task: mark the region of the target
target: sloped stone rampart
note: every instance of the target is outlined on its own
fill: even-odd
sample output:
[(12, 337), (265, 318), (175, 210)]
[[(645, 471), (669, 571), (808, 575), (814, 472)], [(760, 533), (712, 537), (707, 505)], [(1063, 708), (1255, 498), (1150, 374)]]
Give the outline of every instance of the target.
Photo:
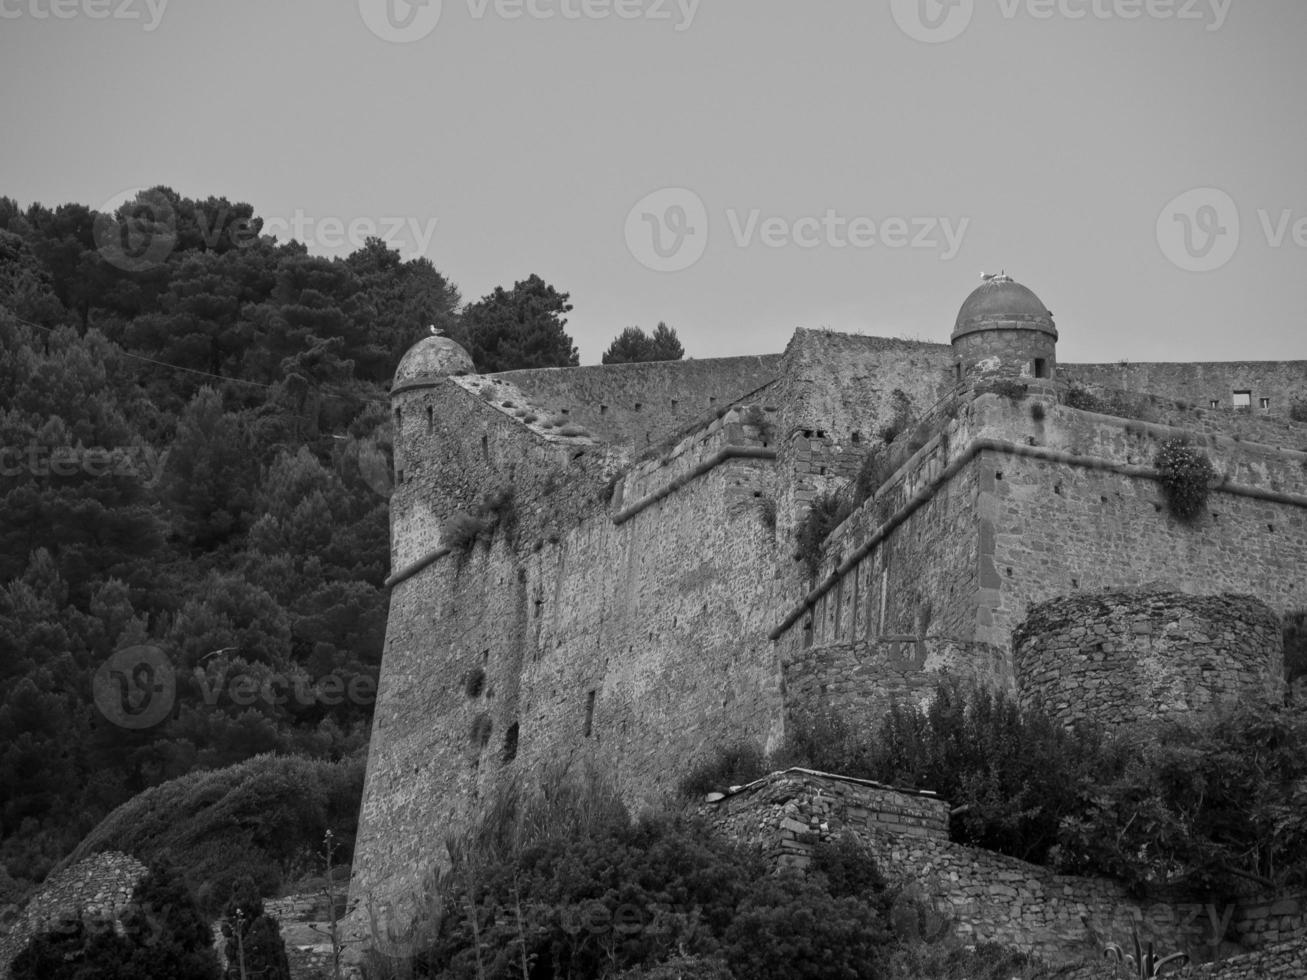
[(132, 856), (118, 852), (105, 852), (90, 857), (51, 876), (17, 914), (11, 923), (0, 922), (0, 976), (7, 976), (12, 959), (37, 935), (55, 928), (64, 920), (83, 916), (116, 917), (129, 904), (136, 886), (146, 873), (146, 866)]
[(1013, 636), (1019, 696), (1023, 706), (1039, 705), (1063, 722), (1093, 721), (1110, 725), (1190, 713), (1226, 701), (1257, 698), (1273, 693), (1274, 679), (1282, 670), (1282, 632), (1279, 618), (1263, 602), (1251, 596), (1224, 595), (1196, 596), (1158, 590), (1145, 589), (1069, 596), (1033, 605)]

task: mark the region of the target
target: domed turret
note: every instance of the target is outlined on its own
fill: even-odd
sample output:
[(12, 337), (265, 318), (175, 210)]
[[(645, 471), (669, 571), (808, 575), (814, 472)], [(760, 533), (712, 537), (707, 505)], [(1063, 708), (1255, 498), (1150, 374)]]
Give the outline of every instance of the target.
[(417, 382), (432, 380), (457, 374), (473, 373), (475, 369), (472, 359), (465, 349), (448, 337), (434, 334), (423, 339), (409, 349), (401, 360), (395, 373), (392, 390)]
[(970, 294), (959, 310), (951, 340), (957, 358), (958, 380), (974, 377), (1000, 377), (1052, 379), (1055, 368), (1055, 347), (1058, 336), (1051, 313), (1033, 291), (1004, 274), (985, 276), (983, 283)]

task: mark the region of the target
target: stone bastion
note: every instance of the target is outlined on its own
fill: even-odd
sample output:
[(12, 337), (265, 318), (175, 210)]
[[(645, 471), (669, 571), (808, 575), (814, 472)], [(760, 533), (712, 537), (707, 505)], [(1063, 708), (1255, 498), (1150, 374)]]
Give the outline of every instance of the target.
[(1108, 726), (1190, 714), (1216, 704), (1276, 696), (1283, 667), (1283, 638), (1280, 620), (1266, 604), (1247, 594), (1191, 595), (1146, 587), (1134, 590), (1064, 596), (1031, 606), (1024, 621), (1012, 633), (1018, 696), (1023, 707), (1040, 706), (1064, 724), (1087, 720)]

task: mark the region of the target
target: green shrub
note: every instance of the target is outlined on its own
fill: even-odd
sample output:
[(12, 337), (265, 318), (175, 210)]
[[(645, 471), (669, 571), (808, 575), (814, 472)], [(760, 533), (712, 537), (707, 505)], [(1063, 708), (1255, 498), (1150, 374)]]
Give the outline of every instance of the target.
[(777, 524), (777, 506), (776, 502), (773, 498), (765, 496), (758, 498), (759, 517), (763, 527), (770, 531), (775, 531)]
[(1003, 396), (1013, 401), (1021, 401), (1028, 395), (1028, 384), (1012, 379), (996, 379), (987, 386), (993, 393)]
[(1208, 457), (1195, 449), (1184, 440), (1175, 439), (1164, 442), (1153, 461), (1159, 472), (1159, 479), (1171, 513), (1181, 522), (1192, 522), (1204, 511), (1216, 473)]
[(955, 943), (907, 943), (895, 950), (891, 957), (887, 976), (892, 980), (1043, 980), (1056, 975), (1046, 964), (1022, 951), (992, 943), (980, 943), (973, 946), (961, 946)]
[(814, 578), (818, 572), (824, 556), (824, 543), (829, 534), (853, 512), (852, 502), (841, 491), (831, 491), (817, 497), (795, 531), (797, 544), (795, 558), (803, 563), (810, 578)]
[(1037, 863), (1045, 862), (1058, 840), (1059, 825), (1065, 817), (1085, 812), (1087, 786), (1112, 779), (1120, 766), (1118, 755), (1105, 744), (1100, 732), (1068, 731), (1041, 711), (1021, 709), (1011, 697), (982, 688), (968, 688), (949, 678), (940, 681), (928, 706), (896, 704), (876, 729), (859, 728), (835, 712), (812, 713), (795, 718), (782, 753), (783, 762), (912, 788), (932, 790), (958, 808), (950, 820), (950, 837), (957, 842), (978, 846)]
[(1223, 896), (1237, 894), (1253, 880), (1269, 891), (1288, 892), (1307, 886), (1307, 711), (1302, 707), (1241, 702), (1190, 722), (1172, 721), (1153, 725), (1115, 779), (1098, 780), (1084, 814), (1067, 817), (1061, 829), (1055, 865), (1069, 873), (1105, 875), (1119, 879), (1137, 892), (1161, 885), (1185, 887)]
[(1297, 398), (1291, 404), (1289, 410), (1289, 415), (1290, 419), (1296, 422), (1307, 422), (1307, 398)]
[(1307, 610), (1299, 610), (1286, 615), (1284, 623), (1284, 665), (1286, 682), (1292, 683), (1307, 674)]
[(228, 964), (224, 980), (244, 980), (248, 977), (260, 980), (290, 980), (290, 970), (278, 921), (265, 912), (262, 899), (253, 879), (246, 877), (237, 883), (224, 909), (221, 931), (225, 941), (225, 955)]
[(445, 545), (456, 551), (469, 551), (486, 528), (484, 521), (464, 511), (457, 511), (451, 515), (442, 527), (441, 538)]
[(693, 767), (679, 782), (678, 791), (682, 796), (693, 799), (702, 797), (711, 792), (725, 790), (734, 785), (743, 785), (758, 779), (769, 771), (766, 758), (756, 744), (749, 742), (742, 742), (719, 750)]
[(1091, 391), (1079, 385), (1070, 384), (1062, 395), (1062, 403), (1071, 408), (1101, 414), (1110, 414), (1110, 407), (1101, 399)]
[(566, 437), (575, 437), (588, 436), (589, 432), (583, 427), (576, 424), (569, 423), (561, 427), (558, 431), (558, 435)]
[(852, 897), (835, 898), (816, 880), (790, 871), (758, 881), (741, 903), (724, 937), (725, 956), (736, 976), (759, 980), (882, 980), (885, 976), (884, 960), (893, 935), (871, 901)]

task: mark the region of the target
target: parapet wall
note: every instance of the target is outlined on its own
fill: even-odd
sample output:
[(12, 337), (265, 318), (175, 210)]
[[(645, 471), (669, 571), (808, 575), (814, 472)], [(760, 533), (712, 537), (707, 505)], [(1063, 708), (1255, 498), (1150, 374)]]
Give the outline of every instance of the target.
[(1022, 706), (1040, 706), (1065, 724), (1086, 720), (1109, 726), (1187, 714), (1222, 702), (1258, 699), (1278, 695), (1283, 669), (1281, 620), (1263, 602), (1251, 596), (1224, 595), (1196, 596), (1156, 590), (1070, 595), (1033, 605), (1013, 634), (1017, 687)]
[(751, 356), (507, 371), (489, 377), (516, 385), (533, 410), (566, 416), (567, 420), (584, 427), (606, 444), (631, 446), (638, 452), (663, 440), (666, 436), (731, 403), (774, 380), (779, 372), (781, 354)]
[(1269, 414), (1287, 415), (1293, 401), (1307, 398), (1307, 361), (1263, 361), (1259, 362), (1133, 363), (1060, 365), (1059, 373), (1063, 380), (1087, 384), (1097, 384), (1132, 392), (1148, 393), (1208, 409), (1213, 401), (1221, 408), (1232, 408), (1234, 392), (1249, 391), (1252, 412), (1260, 412), (1260, 399), (1269, 399)]

